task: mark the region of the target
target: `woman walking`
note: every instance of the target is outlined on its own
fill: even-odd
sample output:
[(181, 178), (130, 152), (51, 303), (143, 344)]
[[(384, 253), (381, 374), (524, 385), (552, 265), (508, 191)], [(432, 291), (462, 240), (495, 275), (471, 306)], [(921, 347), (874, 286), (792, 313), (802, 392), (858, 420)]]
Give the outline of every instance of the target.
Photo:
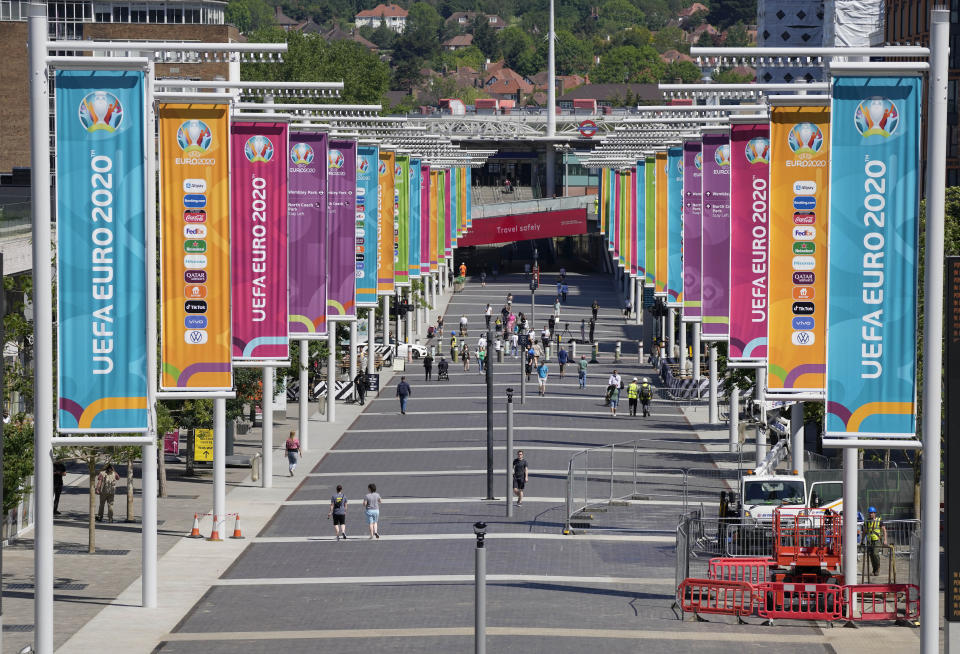
[(291, 431), (288, 438), (285, 443), (286, 454), (287, 452), (289, 476), (293, 477), (301, 452), (300, 441), (295, 436), (295, 432)]
[(378, 525), (380, 507), (382, 500), (381, 496), (377, 492), (376, 484), (371, 483), (368, 486), (369, 493), (364, 496), (363, 504), (370, 532), (370, 539), (379, 538)]
[(464, 341), (461, 352), (461, 356), (463, 364), (463, 368), (465, 372), (469, 372), (469, 363), (470, 357), (469, 346)]

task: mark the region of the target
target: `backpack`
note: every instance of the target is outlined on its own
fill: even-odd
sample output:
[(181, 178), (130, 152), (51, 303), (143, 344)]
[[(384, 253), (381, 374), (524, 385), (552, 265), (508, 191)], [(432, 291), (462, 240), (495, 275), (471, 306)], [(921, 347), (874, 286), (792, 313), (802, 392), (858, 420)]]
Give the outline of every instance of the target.
[(115, 494), (116, 484), (116, 479), (113, 472), (108, 473), (102, 473), (103, 475), (100, 479), (100, 481), (95, 490), (98, 494), (111, 495)]
[(643, 384), (640, 388), (640, 398), (643, 400), (650, 400), (652, 396), (652, 390), (649, 384)]

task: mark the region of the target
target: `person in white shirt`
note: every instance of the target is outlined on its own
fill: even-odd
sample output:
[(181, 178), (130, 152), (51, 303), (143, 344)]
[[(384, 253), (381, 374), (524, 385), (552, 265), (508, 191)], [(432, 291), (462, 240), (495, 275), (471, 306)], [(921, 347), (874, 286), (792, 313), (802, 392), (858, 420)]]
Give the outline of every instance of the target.
[(481, 335), (479, 339), (478, 338), (478, 342), (477, 346), (481, 349), (486, 347), (487, 345), (487, 340), (485, 335)]
[(615, 369), (608, 379), (608, 386), (612, 385), (620, 388), (622, 382), (620, 376)]
[(489, 328), (491, 320), (492, 314), (492, 308), (490, 304), (487, 304), (484, 315), (485, 315), (485, 319), (486, 327)]
[(510, 343), (511, 351), (513, 358), (518, 358), (518, 353), (519, 339), (518, 334), (512, 333), (510, 336)]

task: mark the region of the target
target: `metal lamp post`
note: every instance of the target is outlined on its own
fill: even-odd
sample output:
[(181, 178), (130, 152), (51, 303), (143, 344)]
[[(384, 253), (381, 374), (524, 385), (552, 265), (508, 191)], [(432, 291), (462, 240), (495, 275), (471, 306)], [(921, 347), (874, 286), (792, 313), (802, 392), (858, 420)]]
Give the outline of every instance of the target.
[(493, 384), (492, 359), (490, 355), (490, 345), (492, 341), (492, 331), (488, 328), (486, 335), (486, 355), (484, 359), (486, 386), (486, 422), (487, 484), (487, 494), (486, 499), (491, 500), (495, 499), (493, 491), (493, 422), (494, 418), (493, 407)]
[(506, 514), (508, 518), (513, 517), (512, 490), (512, 480), (511, 469), (513, 453), (513, 397), (514, 389), (509, 387), (506, 389), (507, 399), (507, 413), (505, 471), (506, 487), (505, 492)]
[(486, 634), (486, 556), (485, 542), (486, 523), (478, 522), (473, 525), (476, 538), (475, 565), (475, 654), (485, 654), (486, 650), (485, 640)]

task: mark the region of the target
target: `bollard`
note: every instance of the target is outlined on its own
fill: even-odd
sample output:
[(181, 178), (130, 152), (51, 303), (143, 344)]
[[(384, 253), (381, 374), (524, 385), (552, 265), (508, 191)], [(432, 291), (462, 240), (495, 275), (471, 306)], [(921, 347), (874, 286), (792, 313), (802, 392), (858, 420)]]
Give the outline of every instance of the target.
[(551, 357), (552, 353), (552, 345), (548, 345), (545, 349), (545, 357), (548, 361)]
[(572, 339), (571, 344), (571, 360), (575, 360), (577, 355), (577, 341)]
[(598, 359), (599, 347), (599, 343), (594, 341), (592, 348), (592, 357), (589, 363), (599, 363)]
[(638, 365), (643, 365), (643, 341), (638, 339), (637, 344), (637, 350), (638, 354), (637, 357), (637, 361)]
[(254, 454), (253, 460), (251, 466), (251, 480), (255, 482), (259, 480), (260, 476), (260, 465), (262, 457), (261, 457), (260, 453)]
[(614, 361), (615, 363), (619, 363), (621, 358), (621, 342), (617, 341), (615, 344)]
[(435, 357), (437, 352), (437, 347), (432, 345), (430, 349), (430, 354)]

